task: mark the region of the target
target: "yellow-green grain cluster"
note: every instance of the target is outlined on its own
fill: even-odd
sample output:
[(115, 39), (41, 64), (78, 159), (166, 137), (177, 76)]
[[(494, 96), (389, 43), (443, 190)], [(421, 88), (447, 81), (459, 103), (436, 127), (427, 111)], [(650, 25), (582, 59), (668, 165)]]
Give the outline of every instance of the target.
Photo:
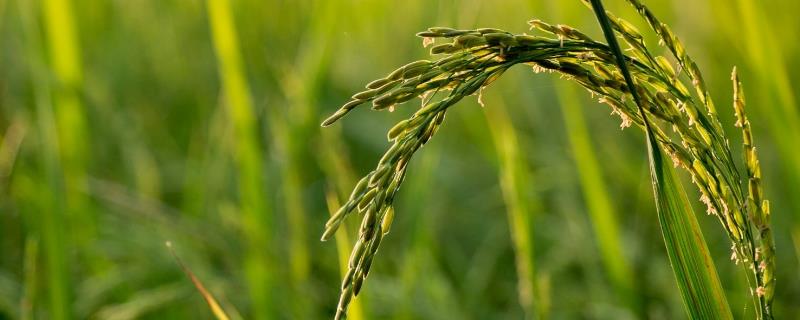
[[(515, 34), (496, 29), (461, 30), (437, 26), (419, 33), (431, 46), (431, 54), (443, 56), (438, 61), (421, 60), (402, 66), (387, 76), (370, 83), (324, 122), (323, 126), (330, 125), (362, 104), (370, 103), (375, 110), (391, 110), (419, 96), (422, 105), (407, 119), (401, 121), (387, 132), (390, 146), (375, 168), (357, 184), (350, 198), (326, 225), (323, 240), (328, 239), (352, 211), (364, 214), (359, 237), (352, 253), (337, 312), (337, 319), (343, 316), (352, 297), (360, 291), (382, 239), (391, 225), (393, 199), (403, 180), (407, 165), (414, 153), (428, 141), (440, 126), (449, 108), (465, 97), (476, 93), (514, 65), (527, 65), (537, 72), (554, 72), (583, 86), (622, 118), (622, 128), (635, 124), (644, 129), (645, 121), (637, 106), (630, 98), (632, 93), (617, 65), (611, 48), (572, 27), (533, 20), (528, 23), (546, 36)], [(736, 111), (745, 136), (745, 155), (749, 194), (742, 188), (743, 180), (734, 161), (727, 137), (720, 124), (712, 101), (700, 72), (672, 31), (639, 2), (631, 0), (632, 4), (651, 26), (678, 63), (674, 68), (670, 59), (650, 53), (638, 30), (625, 20), (610, 16), (613, 29), (629, 48), (624, 59), (636, 84), (634, 90), (638, 94), (654, 139), (675, 165), (688, 171), (699, 190), (709, 213), (717, 217), (733, 244), (735, 256), (753, 270), (752, 287), (759, 318), (771, 318), (771, 301), (774, 290), (773, 265), (774, 247), (769, 227), (769, 211), (760, 186), (760, 171), (751, 142), (750, 129), (743, 112), (743, 100), (737, 88)], [(685, 82), (696, 91), (691, 93)]]

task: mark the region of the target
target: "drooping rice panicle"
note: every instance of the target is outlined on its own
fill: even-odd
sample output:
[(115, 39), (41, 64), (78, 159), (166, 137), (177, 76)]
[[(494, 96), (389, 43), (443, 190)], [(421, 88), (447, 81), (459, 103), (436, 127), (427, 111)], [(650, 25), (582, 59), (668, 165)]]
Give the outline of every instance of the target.
[[(645, 122), (631, 98), (631, 91), (618, 67), (612, 50), (605, 44), (594, 40), (572, 27), (531, 20), (530, 26), (556, 37), (511, 33), (496, 29), (460, 30), (442, 27), (434, 27), (417, 34), (431, 47), (431, 54), (443, 56), (438, 61), (420, 60), (403, 66), (386, 76), (368, 84), (365, 91), (357, 94), (324, 122), (323, 126), (331, 125), (361, 104), (371, 103), (375, 110), (391, 110), (416, 97), (421, 97), (422, 105), (411, 117), (396, 124), (387, 134), (392, 144), (374, 169), (357, 184), (350, 198), (326, 224), (322, 239), (327, 240), (347, 217), (355, 210), (363, 215), (358, 240), (353, 250), (337, 310), (337, 320), (345, 315), (349, 301), (359, 293), (384, 234), (391, 225), (393, 199), (402, 183), (409, 162), (413, 156), (433, 135), (440, 126), (449, 108), (465, 97), (475, 94), (513, 65), (522, 64), (531, 66), (535, 72), (553, 72), (578, 83), (610, 107), (622, 120), (622, 128), (635, 124), (644, 130)], [(640, 34), (624, 20), (614, 18), (613, 29), (632, 47), (624, 59), (630, 70), (644, 114), (650, 122), (653, 137), (675, 165), (688, 171), (701, 194), (709, 214), (715, 215), (734, 244), (734, 252), (741, 260), (756, 270), (757, 284), (753, 287), (760, 297), (759, 314), (768, 315), (774, 282), (771, 258), (773, 253), (768, 225), (768, 208), (762, 204), (757, 215), (762, 218), (754, 223), (745, 204), (746, 199), (757, 201), (763, 197), (758, 188), (752, 189), (749, 197), (745, 196), (740, 184), (740, 177), (699, 70), (669, 29), (658, 21), (642, 6), (637, 6), (677, 58), (681, 69), (686, 71), (699, 96), (695, 98), (677, 77), (677, 73), (665, 58), (652, 55), (645, 45)], [(751, 181), (758, 180), (757, 161), (747, 174)], [(678, 138), (672, 139), (664, 128), (671, 128)], [(753, 236), (755, 231), (763, 233), (758, 239)]]
[[(746, 208), (755, 226), (759, 239), (755, 252), (754, 261), (757, 265), (753, 270), (758, 285), (755, 292), (761, 304), (770, 307), (774, 296), (775, 283), (774, 272), (774, 264), (775, 247), (770, 224), (770, 216), (769, 201), (765, 199), (762, 185), (760, 164), (756, 154), (756, 149), (754, 145), (750, 123), (744, 112), (745, 100), (741, 84), (735, 67), (732, 72), (732, 78), (734, 94), (734, 107), (736, 118), (736, 126), (742, 128), (743, 142), (743, 152), (746, 174), (747, 172), (748, 198)], [(771, 314), (770, 309), (765, 310)]]

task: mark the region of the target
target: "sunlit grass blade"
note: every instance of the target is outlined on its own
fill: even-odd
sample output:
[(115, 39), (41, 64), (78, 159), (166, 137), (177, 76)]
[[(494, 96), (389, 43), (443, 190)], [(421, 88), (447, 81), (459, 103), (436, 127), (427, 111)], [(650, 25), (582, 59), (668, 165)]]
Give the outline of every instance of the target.
[(255, 114), (239, 48), (239, 42), (234, 23), (234, 19), (229, 0), (207, 0), (207, 10), (218, 66), (226, 108), (234, 133), (234, 162), (238, 171), (238, 190), (244, 235), (246, 243), (244, 267), (250, 294), (253, 318), (258, 319), (270, 319), (274, 316), (272, 298), (274, 277), (270, 271), (272, 266), (270, 254), (273, 252), (270, 238), (272, 234), (272, 219), (263, 182), (264, 175), (259, 137)]
[(171, 242), (167, 242), (166, 245), (172, 255), (183, 271), (190, 279), (193, 284), (204, 299), (217, 320), (229, 320), (228, 316), (211, 293), (207, 290), (203, 284), (195, 275), (184, 263), (177, 254), (174, 249)]
[(548, 311), (542, 304), (538, 303), (536, 277), (534, 257), (533, 226), (531, 222), (535, 213), (531, 206), (537, 206), (536, 200), (528, 197), (530, 193), (528, 189), (533, 182), (524, 165), (526, 160), (520, 151), (524, 149), (520, 144), (512, 122), (502, 101), (498, 98), (493, 100), (490, 107), (484, 108), (486, 116), (494, 143), (499, 164), (500, 183), (505, 203), (512, 245), (514, 249), (517, 274), (517, 285), (519, 302), (526, 314), (526, 319), (547, 319)]

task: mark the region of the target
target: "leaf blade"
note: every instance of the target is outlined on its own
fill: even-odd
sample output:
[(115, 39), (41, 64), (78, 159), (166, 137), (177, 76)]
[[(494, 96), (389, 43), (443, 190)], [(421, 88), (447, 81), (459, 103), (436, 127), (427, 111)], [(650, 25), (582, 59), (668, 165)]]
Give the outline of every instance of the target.
[(732, 319), (732, 314), (701, 230), (685, 193), (672, 168), (664, 163), (663, 157), (654, 140), (648, 135), (648, 147), (650, 155), (650, 166), (652, 183), (656, 200), (659, 222), (672, 269), (685, 306), (691, 319)]

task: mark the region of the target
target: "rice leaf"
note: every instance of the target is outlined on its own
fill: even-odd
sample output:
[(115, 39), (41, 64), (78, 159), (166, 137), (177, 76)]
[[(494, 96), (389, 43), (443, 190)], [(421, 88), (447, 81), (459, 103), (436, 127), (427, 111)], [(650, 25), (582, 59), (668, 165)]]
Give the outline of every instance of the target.
[[(732, 158), (725, 133), (718, 124), (718, 119), (697, 68), (673, 33), (644, 9), (638, 8), (651, 25), (657, 25), (656, 33), (675, 56), (700, 97), (693, 96), (668, 62), (650, 53), (637, 30), (621, 19), (611, 18), (599, 0), (583, 0), (594, 10), (606, 37), (607, 44), (595, 41), (573, 28), (534, 20), (529, 22), (534, 29), (558, 38), (510, 34), (505, 32), (432, 28), (421, 35), (425, 37), (454, 38), (455, 51), (446, 53), (437, 61), (420, 60), (401, 67), (382, 79), (395, 80), (376, 89), (374, 80), (366, 88), (381, 91), (373, 96), (360, 94), (337, 111), (322, 126), (328, 126), (360, 104), (371, 102), (375, 110), (394, 110), (415, 96), (421, 97), (422, 105), (413, 115), (397, 124), (387, 136), (391, 144), (374, 169), (363, 177), (353, 190), (350, 197), (325, 225), (322, 240), (330, 238), (353, 211), (362, 216), (359, 239), (352, 252), (348, 272), (343, 282), (335, 319), (343, 318), (353, 297), (360, 292), (385, 233), (388, 229), (395, 196), (401, 187), (408, 165), (412, 158), (433, 136), (442, 125), (446, 112), (465, 97), (477, 94), (480, 102), (480, 90), (489, 85), (511, 67), (518, 64), (530, 65), (534, 72), (555, 72), (599, 96), (599, 102), (607, 104), (622, 120), (622, 128), (636, 125), (646, 133), (660, 215), (664, 216), (664, 229), (680, 286), (684, 290), (690, 314), (730, 318), (730, 312), (695, 222), (675, 226), (667, 225), (668, 221), (693, 219), (672, 172), (664, 168), (662, 152), (669, 156), (675, 166), (684, 168), (692, 176), (710, 215), (718, 219), (733, 245), (735, 261), (746, 263), (755, 273), (747, 277), (752, 295), (762, 296), (759, 309), (770, 311), (769, 294), (772, 287), (760, 286), (774, 276), (772, 265), (763, 261), (759, 248), (769, 244), (769, 239), (760, 239), (753, 234), (769, 222), (755, 222), (742, 201), (745, 197), (741, 177)], [(615, 32), (632, 47), (628, 55), (623, 55), (616, 38)], [(673, 129), (676, 134), (672, 138), (660, 126)], [(703, 273), (697, 276), (685, 270)], [(692, 301), (696, 296), (707, 300)], [(475, 47), (464, 45), (478, 43)]]
[(686, 309), (692, 319), (732, 319), (732, 315), (725, 295), (702, 233), (686, 195), (675, 175), (674, 171), (669, 165), (665, 165), (661, 150), (657, 148), (654, 139), (649, 135), (648, 146), (650, 161), (651, 178), (657, 204), (659, 220), (667, 251)]

